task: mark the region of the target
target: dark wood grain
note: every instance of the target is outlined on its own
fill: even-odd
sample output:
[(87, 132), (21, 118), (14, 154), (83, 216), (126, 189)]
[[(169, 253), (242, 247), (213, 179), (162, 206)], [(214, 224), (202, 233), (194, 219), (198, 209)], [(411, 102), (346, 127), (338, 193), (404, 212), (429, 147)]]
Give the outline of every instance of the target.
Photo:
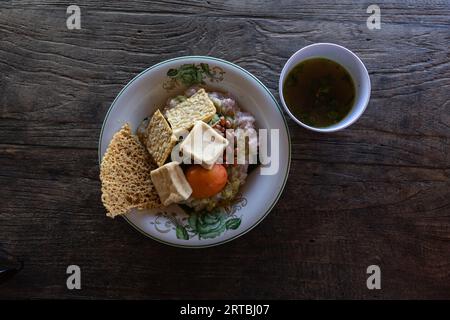
[[(67, 1), (0, 1), (0, 245), (25, 261), (25, 268), (10, 281), (0, 285), (0, 298), (349, 298), (450, 298), (450, 33), (450, 1), (378, 1), (382, 14), (382, 30), (369, 31), (366, 26), (368, 1), (127, 1), (78, 1), (82, 14), (82, 29), (70, 31), (65, 26)], [(368, 109), (359, 121), (344, 131), (326, 135), (305, 131), (288, 119), (292, 140), (292, 167), (286, 188), (277, 206), (261, 225), (240, 239), (216, 248), (197, 250), (177, 249), (146, 239), (121, 220), (109, 221), (101, 204), (97, 149), (102, 120), (115, 96), (128, 81), (144, 68), (168, 58), (193, 54), (216, 56), (236, 63), (258, 76), (277, 97), (277, 82), (281, 68), (290, 55), (301, 47), (316, 42), (335, 42), (354, 50), (366, 64), (372, 80), (372, 96)], [(82, 269), (82, 291), (66, 290), (66, 266), (77, 263)], [(366, 267), (372, 264), (380, 265), (382, 272), (382, 289), (374, 292), (366, 288)]]

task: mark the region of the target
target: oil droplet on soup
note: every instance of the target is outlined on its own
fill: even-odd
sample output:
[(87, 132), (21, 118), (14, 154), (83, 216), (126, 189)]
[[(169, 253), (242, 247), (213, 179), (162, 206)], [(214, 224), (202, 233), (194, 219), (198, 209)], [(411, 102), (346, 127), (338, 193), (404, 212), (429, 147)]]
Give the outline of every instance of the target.
[(347, 70), (339, 64), (331, 60), (323, 58), (313, 58), (304, 61), (295, 66), (289, 73), (284, 83), (283, 90), (283, 97), (290, 111), (300, 120), (307, 125), (315, 127), (327, 127), (339, 122), (349, 113), (352, 108), (355, 98), (355, 86), (352, 78)]

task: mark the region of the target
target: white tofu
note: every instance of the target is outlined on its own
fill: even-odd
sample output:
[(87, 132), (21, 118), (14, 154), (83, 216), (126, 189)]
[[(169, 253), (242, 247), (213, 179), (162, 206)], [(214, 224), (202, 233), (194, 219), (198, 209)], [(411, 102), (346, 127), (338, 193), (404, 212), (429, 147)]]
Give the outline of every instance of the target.
[(170, 162), (152, 171), (151, 172), (151, 178), (160, 198), (161, 202), (165, 207), (173, 203), (178, 203), (184, 200), (188, 199), (192, 192), (192, 189), (185, 177), (185, 176), (178, 162)]
[(189, 134), (180, 145), (180, 149), (183, 153), (183, 157), (190, 157), (194, 159), (194, 163), (200, 164), (207, 169), (211, 169), (218, 159), (222, 156), (224, 151), (228, 144), (228, 140), (218, 133), (206, 123), (202, 121), (197, 121)]

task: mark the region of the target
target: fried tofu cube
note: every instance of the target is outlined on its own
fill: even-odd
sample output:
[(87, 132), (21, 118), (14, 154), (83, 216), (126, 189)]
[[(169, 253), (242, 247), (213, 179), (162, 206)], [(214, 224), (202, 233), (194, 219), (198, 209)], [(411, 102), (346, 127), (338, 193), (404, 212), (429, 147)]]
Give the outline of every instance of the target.
[(229, 142), (228, 140), (218, 133), (206, 123), (202, 121), (197, 121), (189, 134), (180, 145), (180, 149), (185, 157), (189, 157), (194, 160), (194, 163), (200, 164), (209, 171), (213, 166), (222, 155)]
[(170, 162), (152, 171), (151, 172), (151, 178), (153, 183), (160, 198), (161, 202), (165, 207), (173, 203), (178, 203), (189, 198), (192, 193), (192, 189), (187, 180), (178, 162)]

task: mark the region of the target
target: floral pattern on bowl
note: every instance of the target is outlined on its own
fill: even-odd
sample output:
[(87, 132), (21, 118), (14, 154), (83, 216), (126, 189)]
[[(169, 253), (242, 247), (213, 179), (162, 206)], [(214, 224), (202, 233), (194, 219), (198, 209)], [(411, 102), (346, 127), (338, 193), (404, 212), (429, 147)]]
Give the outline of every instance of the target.
[(211, 82), (219, 82), (223, 81), (225, 72), (223, 69), (217, 66), (210, 67), (210, 65), (206, 63), (200, 63), (198, 64), (184, 64), (176, 68), (172, 68), (167, 71), (167, 75), (168, 79), (163, 83), (163, 88), (169, 91), (181, 86), (188, 87), (195, 85), (206, 85), (205, 79)]
[(247, 205), (247, 199), (239, 195), (234, 204), (230, 206), (217, 208), (210, 212), (196, 212), (186, 206), (178, 206), (184, 211), (180, 214), (178, 210), (175, 211), (165, 210), (158, 212), (150, 223), (158, 232), (163, 233), (174, 232), (177, 239), (189, 240), (195, 237), (199, 240), (204, 239), (210, 239), (218, 237), (228, 230), (237, 230), (241, 224), (243, 217), (236, 214), (239, 210)]

